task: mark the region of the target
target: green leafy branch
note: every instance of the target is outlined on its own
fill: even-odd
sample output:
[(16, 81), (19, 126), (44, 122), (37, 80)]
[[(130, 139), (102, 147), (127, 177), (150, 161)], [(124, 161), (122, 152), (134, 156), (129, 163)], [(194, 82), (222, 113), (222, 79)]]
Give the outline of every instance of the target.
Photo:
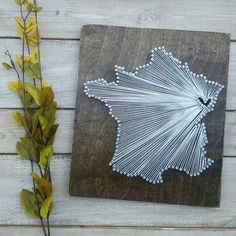
[[(14, 111), (12, 115), (16, 124), (24, 129), (25, 134), (16, 144), (16, 148), (17, 152), (22, 159), (30, 161), (32, 184), (32, 190), (22, 189), (20, 193), (20, 202), (27, 215), (40, 219), (43, 230), (45, 236), (50, 236), (50, 230), (49, 217), (53, 209), (53, 192), (50, 165), (53, 155), (53, 144), (58, 125), (56, 123), (56, 112), (57, 104), (54, 98), (54, 93), (52, 88), (42, 77), (40, 53), (40, 35), (38, 27), (37, 14), (43, 9), (39, 5), (36, 0), (15, 0), (16, 4), (20, 7), (20, 17), (15, 18), (17, 25), (17, 31), (19, 32), (22, 45), (21, 53), (16, 55), (15, 62), (11, 54), (8, 50), (4, 53), (8, 58), (10, 62), (3, 62), (2, 65), (7, 70), (12, 70), (16, 73), (17, 80), (8, 83), (10, 89), (14, 91), (18, 96), (21, 102), (23, 109), (22, 113)], [(38, 170), (35, 170), (35, 165)]]

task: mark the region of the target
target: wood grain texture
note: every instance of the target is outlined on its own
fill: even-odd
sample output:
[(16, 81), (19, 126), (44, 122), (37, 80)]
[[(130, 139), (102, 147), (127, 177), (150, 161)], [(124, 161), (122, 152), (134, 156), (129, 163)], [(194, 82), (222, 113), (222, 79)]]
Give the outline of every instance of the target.
[[(77, 102), (75, 117), (74, 140), (72, 155), (71, 177), (70, 184), (70, 193), (74, 196), (112, 198), (131, 200), (147, 201), (204, 206), (219, 206), (220, 200), (220, 184), (223, 148), (224, 122), (225, 117), (224, 112), (226, 104), (226, 95), (229, 54), (229, 35), (225, 34), (201, 32), (163, 30), (91, 25), (83, 26), (80, 43), (80, 65)], [(129, 178), (113, 171), (108, 164), (112, 158), (115, 146), (116, 130), (116, 121), (108, 116), (108, 111), (102, 103), (93, 99), (88, 99), (83, 90), (84, 82), (102, 77), (108, 81), (115, 81), (114, 65), (125, 66), (127, 71), (133, 71), (137, 65), (141, 65), (147, 63), (150, 57), (150, 51), (156, 46), (165, 45), (167, 51), (171, 51), (178, 58), (182, 61), (187, 61), (191, 70), (200, 74), (204, 72), (207, 77), (224, 85), (225, 87), (218, 99), (214, 112), (208, 114), (204, 119), (206, 125), (209, 142), (207, 146), (207, 153), (215, 162), (213, 166), (199, 176), (192, 178), (178, 171), (169, 170), (163, 173), (164, 184), (151, 184), (138, 177)]]
[[(172, 229), (161, 228), (157, 229), (153, 228), (136, 228), (114, 227), (104, 227), (100, 228), (96, 227), (74, 227), (70, 228), (66, 227), (55, 227), (51, 229), (51, 235), (64, 236), (106, 236), (121, 236), (119, 235), (130, 236), (170, 236), (168, 235), (177, 236), (188, 236), (186, 235), (197, 236), (201, 235), (204, 236), (235, 236), (236, 230), (234, 229), (230, 229), (226, 230), (222, 229), (198, 229), (170, 228)], [(42, 236), (42, 229), (38, 227), (19, 227), (13, 226), (15, 227), (0, 227), (0, 236), (7, 236), (11, 235), (12, 236), (27, 235)]]
[[(42, 67), (44, 78), (54, 87), (56, 99), (57, 100), (59, 108), (75, 108), (78, 78), (79, 50), (79, 41), (65, 40), (43, 40), (41, 46), (42, 54), (43, 58), (42, 63)], [(0, 66), (0, 76), (1, 80), (0, 87), (0, 108), (13, 108), (20, 107), (19, 101), (13, 92), (8, 89), (7, 83), (10, 79), (14, 80), (15, 76), (13, 72), (6, 71)], [(232, 42), (230, 46), (230, 52), (229, 75), (226, 108), (228, 110), (236, 110), (236, 104), (233, 99), (236, 95), (236, 43)], [(19, 53), (20, 49), (20, 44), (18, 40), (14, 39), (0, 39), (0, 52), (9, 49), (13, 54)], [(0, 56), (0, 61), (7, 60), (3, 53)]]
[(226, 103), (226, 109), (231, 110), (236, 110), (236, 103), (234, 102), (236, 94), (236, 70), (233, 69), (236, 68), (236, 43), (231, 43), (230, 48), (230, 58), (229, 65), (228, 82), (227, 96)]
[[(236, 158), (224, 158), (223, 163), (222, 179), (221, 204), (221, 208), (208, 208), (177, 205), (172, 205), (131, 201), (91, 198), (70, 197), (68, 191), (69, 175), (71, 159), (67, 156), (58, 156), (53, 158), (52, 165), (51, 164), (54, 187), (54, 192), (55, 208), (50, 220), (53, 225), (107, 226), (128, 226), (183, 227), (236, 227), (236, 202), (235, 198), (236, 192), (236, 186), (232, 183), (236, 182)], [(20, 207), (18, 195), (21, 188), (31, 188), (32, 182), (30, 175), (30, 163), (21, 160), (16, 156), (2, 155), (0, 159), (0, 166), (2, 167), (0, 173), (0, 224), (17, 225), (28, 224), (40, 224), (37, 220), (27, 217)]]
[[(43, 14), (40, 15), (40, 26), (44, 37), (57, 38), (79, 38), (81, 24), (97, 23), (144, 27), (168, 28), (232, 32), (232, 39), (236, 39), (236, 28), (235, 13), (236, 5), (235, 1), (210, 0), (190, 1), (186, 0), (178, 1), (168, 0), (164, 1), (160, 0), (143, 1), (129, 0), (112, 1), (102, 0), (97, 1), (85, 0), (64, 0), (52, 1), (40, 0), (44, 8)], [(221, 209), (206, 209), (191, 207), (110, 200), (78, 198), (69, 197), (67, 193), (70, 159), (63, 159), (55, 160), (53, 166), (56, 184), (57, 210), (52, 218), (53, 224), (62, 225), (128, 225), (138, 226), (143, 225), (151, 226), (156, 225), (184, 227), (205, 227), (195, 234), (193, 229), (188, 229), (183, 232), (179, 228), (175, 231), (169, 230), (167, 235), (191, 235), (235, 235), (234, 230), (218, 228), (217, 232), (204, 228), (208, 227), (236, 227), (235, 197), (236, 191), (233, 184), (236, 180), (233, 158), (225, 158), (223, 165)], [(65, 108), (74, 108), (76, 91), (79, 43), (75, 41), (56, 41), (52, 40), (49, 47), (44, 46), (49, 42), (42, 41), (42, 50), (46, 51), (43, 57), (43, 64), (55, 60), (59, 63), (50, 63), (50, 68), (44, 69), (45, 78), (51, 81), (56, 90), (59, 106)], [(29, 169), (28, 165), (11, 156), (0, 156), (2, 170), (7, 170), (0, 172), (0, 182), (3, 187), (0, 191), (0, 224), (36, 224), (34, 220), (27, 218), (20, 209), (17, 194), (22, 186), (31, 186), (31, 182), (28, 177)], [(0, 1), (0, 36), (7, 37), (16, 36), (14, 17), (19, 13), (13, 1)], [(227, 109), (236, 109), (234, 100), (236, 93), (236, 44), (232, 42), (227, 103)], [(226, 115), (226, 134), (224, 154), (236, 154), (236, 132), (235, 128), (236, 118), (232, 113)], [(0, 69), (0, 108), (18, 107), (17, 98), (7, 90), (6, 82), (9, 77)], [(16, 128), (12, 126), (10, 132), (10, 143), (6, 142), (7, 128), (0, 135), (0, 152), (15, 152), (14, 146), (18, 136)], [(30, 235), (34, 236), (41, 235), (41, 231), (30, 227), (30, 231), (24, 226), (19, 228), (9, 227), (0, 227), (0, 235)], [(81, 232), (75, 228), (63, 228), (53, 231), (53, 235), (90, 235), (91, 231)], [(117, 230), (102, 232), (95, 227), (91, 235), (127, 235), (126, 231)], [(2, 111), (5, 115), (8, 110), (0, 111), (1, 130), (9, 125), (7, 120), (2, 121)], [(70, 149), (71, 143), (66, 140), (62, 140), (68, 144), (61, 143), (63, 153)], [(16, 44), (16, 40), (7, 39), (10, 50)], [(128, 231), (128, 235), (138, 235), (135, 227)], [(73, 120), (73, 112), (65, 116)], [(49, 57), (47, 51), (51, 48), (53, 52)], [(63, 61), (64, 56), (69, 59), (68, 64)], [(0, 38), (0, 47), (5, 46)], [(62, 141), (58, 137), (57, 146)], [(61, 86), (55, 87), (59, 80)], [(64, 122), (62, 117), (62, 132)], [(55, 164), (62, 160), (61, 164)], [(165, 231), (159, 231), (159, 235)], [(143, 235), (148, 235), (146, 231)]]
[[(15, 144), (20, 136), (24, 134), (21, 128), (16, 126), (12, 119), (12, 109), (4, 109), (0, 111), (0, 153), (16, 153)], [(57, 121), (60, 125), (55, 141), (55, 153), (71, 153), (72, 149), (73, 136), (74, 122), (74, 110), (59, 110), (57, 114)], [(224, 152), (224, 156), (231, 156), (233, 159), (236, 155), (236, 112), (226, 112), (225, 133)]]
[[(200, 0), (196, 1), (182, 0), (148, 0), (144, 1), (138, 0), (100, 0), (96, 1), (88, 0), (59, 0), (53, 5), (51, 1), (45, 0), (40, 0), (44, 9), (39, 17), (40, 23), (40, 27), (44, 37), (55, 38), (79, 38), (82, 24), (104, 24), (139, 27), (176, 29), (221, 32), (231, 32), (232, 39), (236, 39), (236, 2), (232, 0), (231, 1), (213, 0)], [(17, 36), (15, 29), (14, 17), (19, 14), (19, 12), (13, 1), (1, 1), (0, 10), (0, 20), (1, 24), (0, 31), (0, 36)]]

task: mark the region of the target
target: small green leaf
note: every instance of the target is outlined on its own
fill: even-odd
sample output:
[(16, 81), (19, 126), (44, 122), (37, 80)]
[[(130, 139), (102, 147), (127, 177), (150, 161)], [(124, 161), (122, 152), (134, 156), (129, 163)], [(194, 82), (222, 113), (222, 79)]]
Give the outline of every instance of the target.
[(56, 112), (57, 104), (58, 103), (54, 102), (49, 106), (44, 108), (44, 116), (48, 121), (55, 120), (55, 116)]
[(36, 155), (34, 144), (32, 140), (33, 139), (31, 139), (27, 137), (22, 137), (20, 138), (22, 142), (23, 142), (27, 149), (29, 154), (30, 154), (30, 157), (34, 158)]
[(23, 89), (23, 84), (21, 80), (19, 78), (18, 81), (9, 81), (8, 84), (9, 88), (14, 91), (18, 91)]
[(19, 139), (21, 140), (16, 143), (17, 154), (18, 153), (21, 157), (23, 159), (28, 159), (33, 160), (31, 159), (35, 158), (36, 154), (34, 145), (31, 139), (27, 137), (22, 137)]
[(25, 147), (22, 142), (18, 141), (16, 144), (17, 153), (19, 154), (22, 159), (29, 159), (29, 157), (30, 157), (28, 152), (26, 148)]
[(26, 189), (22, 189), (22, 190), (20, 194), (20, 199), (21, 205), (25, 211), (28, 215), (34, 218), (39, 216), (37, 201), (37, 200), (34, 193)]
[(14, 62), (11, 58), (10, 60), (11, 64), (14, 69), (16, 67)]
[(35, 172), (31, 172), (31, 175), (35, 182), (38, 184), (40, 180), (40, 178)]
[(38, 12), (42, 11), (43, 8), (41, 6), (37, 6), (34, 11)]
[(29, 1), (28, 0), (20, 0), (23, 2), (21, 3), (25, 5), (29, 4)]
[(49, 121), (47, 125), (43, 131), (43, 136), (45, 139), (49, 139), (49, 134), (54, 125), (55, 121), (55, 119), (53, 119)]
[(52, 196), (51, 196), (47, 198), (43, 201), (40, 211), (40, 214), (42, 218), (46, 218), (48, 216), (50, 209), (50, 208), (52, 201)]
[(35, 112), (32, 116), (32, 126), (31, 124), (32, 128), (32, 134), (34, 137), (37, 128), (38, 126), (39, 116), (42, 114), (43, 110), (44, 109), (40, 109), (36, 111)]
[(51, 129), (49, 133), (48, 134), (47, 138), (48, 140), (47, 145), (52, 145), (54, 141), (57, 129), (58, 129), (59, 125), (57, 124), (55, 124)]
[(42, 11), (44, 9), (40, 6), (37, 6), (33, 8), (33, 11), (38, 12)]
[(13, 68), (12, 66), (5, 62), (3, 62), (2, 65), (6, 70), (9, 70)]
[(27, 92), (27, 93), (31, 95), (35, 103), (39, 106), (40, 106), (40, 90), (33, 85), (29, 83), (25, 83), (25, 86), (24, 84), (25, 89)]
[(40, 194), (40, 196), (44, 199), (52, 195), (52, 183), (48, 180), (44, 178), (42, 178), (38, 181), (37, 185), (38, 183), (38, 190)]
[(40, 115), (39, 117), (39, 121), (42, 128), (43, 131), (48, 124), (48, 121), (47, 120), (44, 116)]
[(54, 146), (50, 145), (45, 148), (41, 150), (40, 155), (39, 165), (43, 168), (45, 168), (49, 163), (52, 158), (53, 152), (53, 147)]
[[(37, 128), (36, 129), (34, 134), (34, 138), (35, 142), (39, 143), (37, 144), (41, 144), (45, 141), (44, 140), (41, 133), (41, 128), (39, 127)], [(45, 146), (40, 146), (42, 150), (42, 148)]]
[(41, 104), (44, 106), (49, 106), (53, 103), (54, 99), (54, 95), (53, 91), (51, 87), (45, 87), (42, 89)]
[(32, 131), (32, 136), (34, 136), (38, 125), (38, 115), (39, 117), (38, 112), (37, 110), (32, 116), (32, 121), (31, 128), (32, 126), (31, 133)]
[(32, 103), (33, 100), (32, 99), (31, 95), (27, 93), (25, 95), (23, 90), (24, 89), (18, 91), (18, 95), (20, 99), (21, 103), (24, 108), (25, 104), (28, 106)]
[(23, 0), (25, 1), (24, 4), (27, 10), (33, 12), (38, 12), (42, 11), (42, 7), (37, 4), (39, 3), (36, 2), (32, 3), (27, 0)]
[(25, 61), (25, 70), (27, 74), (31, 77), (35, 79), (40, 79), (40, 68), (39, 63), (37, 63), (35, 64), (30, 61)]
[(16, 111), (12, 112), (12, 115), (13, 119), (17, 125), (23, 125), (24, 123), (24, 118), (20, 112), (14, 112)]
[(22, 0), (15, 0), (16, 4), (21, 5), (22, 5)]

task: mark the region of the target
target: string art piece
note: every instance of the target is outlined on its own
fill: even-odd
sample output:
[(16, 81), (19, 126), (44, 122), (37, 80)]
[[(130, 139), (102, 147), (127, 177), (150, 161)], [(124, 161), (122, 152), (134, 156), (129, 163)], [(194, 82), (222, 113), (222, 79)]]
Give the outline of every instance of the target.
[(108, 82), (103, 79), (98, 79), (93, 81), (89, 81), (84, 84), (84, 91), (87, 96), (100, 100), (109, 110), (109, 114), (117, 121), (117, 131), (116, 146), (114, 154), (110, 164), (113, 170), (130, 177), (136, 176), (140, 176), (145, 180), (154, 184), (163, 182), (162, 173), (169, 169), (174, 169), (182, 171), (191, 176), (195, 176), (199, 175), (211, 165), (215, 162), (211, 159), (207, 158), (205, 147), (208, 142), (205, 124), (200, 122), (208, 112), (213, 111), (219, 94), (224, 86), (216, 82), (206, 79), (206, 76), (193, 73), (189, 68), (187, 62), (183, 63), (178, 59), (173, 56), (171, 52), (167, 53), (164, 47), (159, 47), (151, 51), (151, 58), (149, 63), (139, 67), (133, 72), (126, 72), (123, 67), (115, 66), (116, 77), (116, 81), (112, 82)]

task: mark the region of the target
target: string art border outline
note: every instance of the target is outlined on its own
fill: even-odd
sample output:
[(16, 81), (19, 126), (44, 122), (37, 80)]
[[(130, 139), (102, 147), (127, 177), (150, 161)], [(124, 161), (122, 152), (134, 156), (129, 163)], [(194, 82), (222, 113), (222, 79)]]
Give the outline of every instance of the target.
[[(200, 123), (202, 119), (208, 112), (213, 111), (219, 94), (224, 86), (215, 81), (207, 80), (205, 75), (193, 73), (189, 68), (187, 62), (183, 63), (177, 58), (173, 56), (171, 52), (167, 52), (164, 47), (153, 48), (151, 52), (150, 62), (136, 68), (135, 72), (127, 72), (124, 67), (115, 65), (116, 80), (112, 82), (108, 82), (103, 79), (88, 81), (84, 84), (84, 91), (87, 96), (102, 101), (109, 110), (109, 114), (117, 121), (117, 129), (116, 146), (112, 160), (109, 164), (113, 170), (130, 177), (140, 176), (145, 180), (151, 183), (155, 184), (163, 182), (162, 173), (170, 168), (184, 172), (190, 176), (198, 176), (215, 162), (212, 159), (206, 158), (206, 151), (205, 147), (208, 142), (205, 124)], [(142, 120), (136, 122), (147, 134), (135, 130), (135, 124), (132, 124), (132, 119), (136, 119), (135, 115), (129, 114), (129, 108), (137, 116), (147, 117), (154, 126), (151, 126), (154, 130), (152, 134), (146, 127), (150, 124), (142, 125)], [(176, 130), (175, 120), (169, 120), (166, 114), (170, 114), (184, 125), (183, 134), (179, 134)], [(136, 137), (129, 131), (129, 127), (124, 127), (127, 123), (131, 124), (133, 132), (142, 135), (148, 146), (146, 150), (150, 155), (145, 154), (145, 143), (140, 137)], [(157, 121), (163, 123), (163, 127), (158, 128), (164, 130), (159, 133), (159, 138), (154, 136), (158, 133), (153, 127), (159, 125)], [(168, 148), (173, 151), (168, 152), (162, 147), (168, 144), (172, 145)], [(181, 114), (183, 117), (186, 109), (186, 121), (181, 119)], [(190, 157), (186, 159), (187, 153), (184, 147), (188, 150)], [(180, 109), (176, 116), (172, 110), (176, 110)], [(188, 114), (194, 118), (187, 121)], [(137, 110), (133, 109), (132, 105), (136, 103)], [(151, 139), (155, 139), (157, 141), (149, 144)], [(155, 155), (155, 150), (163, 155)], [(166, 137), (168, 132), (173, 139)], [(170, 129), (164, 129), (165, 126), (169, 127), (174, 126)], [(161, 120), (167, 119), (166, 125)], [(197, 114), (195, 117), (190, 113), (192, 112)], [(175, 150), (178, 154), (171, 155)], [(165, 108), (170, 105), (170, 111)], [(145, 104), (139, 106), (139, 102)], [(143, 90), (139, 88), (143, 85)], [(160, 102), (158, 106), (154, 104)], [(149, 152), (154, 149), (153, 153)], [(145, 115), (145, 108), (147, 112)]]

